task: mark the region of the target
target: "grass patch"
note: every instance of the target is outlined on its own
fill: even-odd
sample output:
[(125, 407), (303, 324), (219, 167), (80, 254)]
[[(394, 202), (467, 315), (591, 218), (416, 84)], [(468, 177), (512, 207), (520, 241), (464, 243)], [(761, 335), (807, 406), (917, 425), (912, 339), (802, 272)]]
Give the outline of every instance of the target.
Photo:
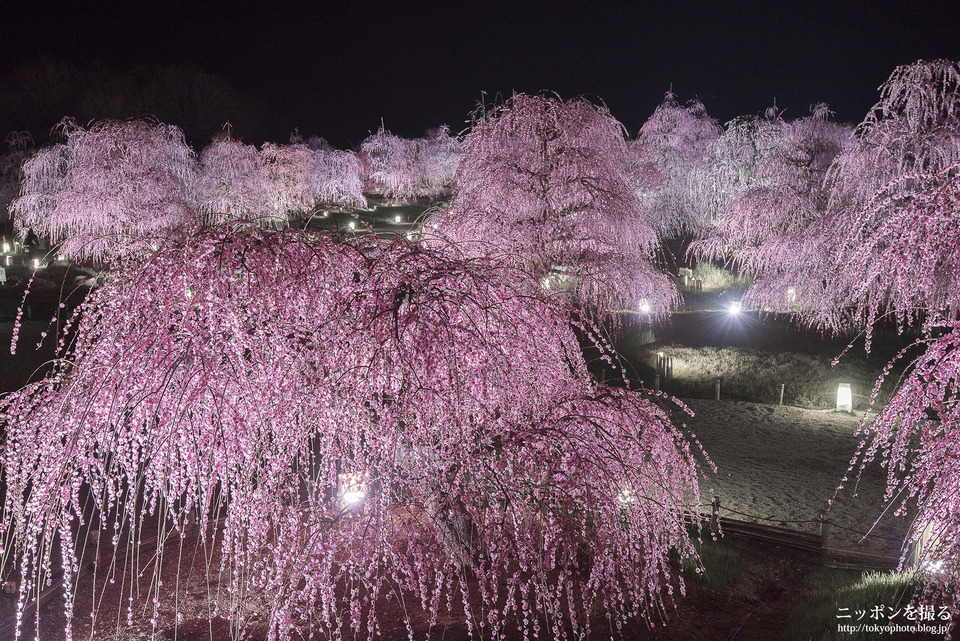
[(700, 262), (695, 265), (693, 269), (693, 278), (703, 280), (703, 291), (714, 291), (736, 289), (745, 291), (752, 283), (751, 279), (745, 276), (733, 274), (731, 271), (721, 268), (710, 262)]
[[(807, 408), (824, 409), (835, 407), (838, 383), (851, 383), (855, 410), (865, 410), (878, 377), (890, 356), (877, 350), (868, 356), (861, 348), (852, 348), (834, 367), (833, 360), (844, 348), (841, 342), (803, 334), (789, 328), (778, 326), (766, 332), (768, 340), (756, 347), (750, 346), (749, 336), (736, 344), (703, 344), (711, 339), (705, 333), (691, 334), (689, 343), (674, 330), (666, 331), (662, 337), (654, 336), (661, 331), (637, 327), (628, 329), (617, 338), (616, 349), (632, 369), (631, 375), (640, 380), (649, 388), (653, 388), (659, 353), (671, 357), (672, 370), (668, 375), (661, 372), (660, 383), (662, 391), (681, 397), (710, 399), (714, 397), (716, 380), (720, 378), (722, 399), (777, 404), (780, 399), (780, 386), (784, 386), (783, 404)], [(878, 401), (881, 405), (887, 401), (907, 361), (900, 361), (882, 386)], [(886, 341), (897, 346), (910, 342), (906, 336)]]
[[(890, 606), (894, 612), (904, 609), (914, 596), (916, 587), (911, 581), (911, 574), (894, 572), (861, 572), (817, 567), (808, 573), (803, 582), (802, 591), (789, 614), (788, 630), (790, 638), (796, 641), (820, 640), (867, 641), (878, 638), (877, 633), (839, 631), (838, 624), (887, 625)], [(879, 620), (870, 618), (874, 607), (883, 607), (883, 615)], [(892, 621), (896, 624), (909, 625), (902, 613)], [(896, 639), (905, 637), (898, 634), (882, 634), (883, 639)], [(851, 619), (839, 619), (838, 615), (848, 615)], [(863, 618), (858, 621), (859, 612), (864, 612)]]
[(728, 543), (721, 541), (705, 541), (701, 543), (694, 543), (701, 561), (699, 566), (692, 557), (687, 557), (681, 560), (681, 572), (687, 578), (698, 581), (712, 589), (722, 589), (734, 581), (743, 569), (744, 561), (738, 548)]
[(720, 378), (722, 398), (764, 403), (779, 403), (780, 384), (784, 384), (784, 403), (804, 407), (825, 408), (835, 404), (837, 387), (840, 382), (851, 383), (855, 394), (867, 396), (877, 378), (859, 367), (842, 361), (836, 367), (831, 366), (831, 356), (786, 352), (771, 352), (739, 347), (690, 347), (674, 344), (668, 345), (648, 344), (637, 350), (636, 358), (645, 365), (645, 369), (655, 369), (658, 351), (672, 356), (672, 375), (661, 380), (662, 388), (678, 396), (698, 398), (712, 398), (715, 392), (715, 380)]

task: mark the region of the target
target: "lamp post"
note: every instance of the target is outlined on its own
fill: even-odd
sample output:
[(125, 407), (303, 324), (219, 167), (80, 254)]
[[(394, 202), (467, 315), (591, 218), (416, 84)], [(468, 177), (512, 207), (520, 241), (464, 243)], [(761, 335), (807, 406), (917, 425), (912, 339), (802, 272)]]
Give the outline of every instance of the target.
[(836, 411), (853, 412), (851, 387), (849, 383), (840, 383), (838, 387), (837, 398)]

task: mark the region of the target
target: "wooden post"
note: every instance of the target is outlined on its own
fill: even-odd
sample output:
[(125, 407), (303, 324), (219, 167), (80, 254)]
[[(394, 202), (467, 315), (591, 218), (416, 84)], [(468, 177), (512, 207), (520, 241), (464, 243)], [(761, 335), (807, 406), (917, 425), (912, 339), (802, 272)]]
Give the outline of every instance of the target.
[(781, 384), (780, 388), (779, 401), (779, 405), (782, 407), (783, 403), (785, 384)]
[(722, 379), (718, 378), (715, 381), (715, 400), (719, 401), (720, 399), (721, 380)]
[(820, 525), (820, 541), (822, 554), (823, 553), (825, 557), (829, 546), (830, 528), (831, 523), (827, 515), (827, 510), (822, 510), (819, 515)]
[(712, 527), (715, 532), (719, 531), (720, 519), (720, 500), (718, 495), (713, 496), (711, 501), (712, 507), (712, 514), (711, 521)]
[(659, 393), (660, 389), (660, 375), (658, 372), (655, 376), (654, 387), (654, 391)]
[(912, 567), (919, 567), (926, 558), (929, 546), (928, 543), (932, 533), (932, 524), (928, 523), (922, 530), (917, 540), (912, 542), (910, 549), (910, 563)]

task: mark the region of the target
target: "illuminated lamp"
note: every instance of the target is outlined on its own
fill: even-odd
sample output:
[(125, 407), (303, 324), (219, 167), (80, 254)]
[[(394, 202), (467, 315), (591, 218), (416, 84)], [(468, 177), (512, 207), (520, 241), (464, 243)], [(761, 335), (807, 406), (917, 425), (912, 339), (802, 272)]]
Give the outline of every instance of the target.
[(853, 409), (852, 402), (852, 393), (850, 383), (840, 383), (838, 387), (837, 398), (836, 411), (843, 411), (852, 413)]

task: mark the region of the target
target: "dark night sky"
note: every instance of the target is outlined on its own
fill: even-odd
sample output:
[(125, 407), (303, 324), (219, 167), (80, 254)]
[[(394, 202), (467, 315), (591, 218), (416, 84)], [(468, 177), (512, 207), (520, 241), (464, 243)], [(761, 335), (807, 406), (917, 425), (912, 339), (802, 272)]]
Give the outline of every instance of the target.
[(190, 65), (222, 77), (239, 90), (258, 115), (236, 124), (240, 137), (284, 141), (295, 126), (308, 135), (322, 135), (341, 148), (357, 144), (383, 120), (389, 130), (406, 137), (421, 136), (426, 128), (445, 123), (460, 131), (482, 96), (551, 90), (565, 97), (581, 95), (603, 100), (634, 135), (671, 85), (682, 100), (699, 97), (721, 122), (741, 114), (762, 112), (774, 100), (787, 117), (805, 116), (811, 103), (826, 101), (842, 121), (858, 122), (877, 98), (876, 89), (896, 66), (924, 58), (960, 58), (960, 2), (911, 0), (861, 2), (682, 2), (576, 3), (563, 0), (531, 0), (527, 2), (372, 2), (361, 0), (298, 2), (183, 2), (144, 0), (114, 4), (0, 0), (0, 78), (5, 78), (29, 60), (44, 56), (83, 65), (99, 62), (113, 70), (140, 65)]

